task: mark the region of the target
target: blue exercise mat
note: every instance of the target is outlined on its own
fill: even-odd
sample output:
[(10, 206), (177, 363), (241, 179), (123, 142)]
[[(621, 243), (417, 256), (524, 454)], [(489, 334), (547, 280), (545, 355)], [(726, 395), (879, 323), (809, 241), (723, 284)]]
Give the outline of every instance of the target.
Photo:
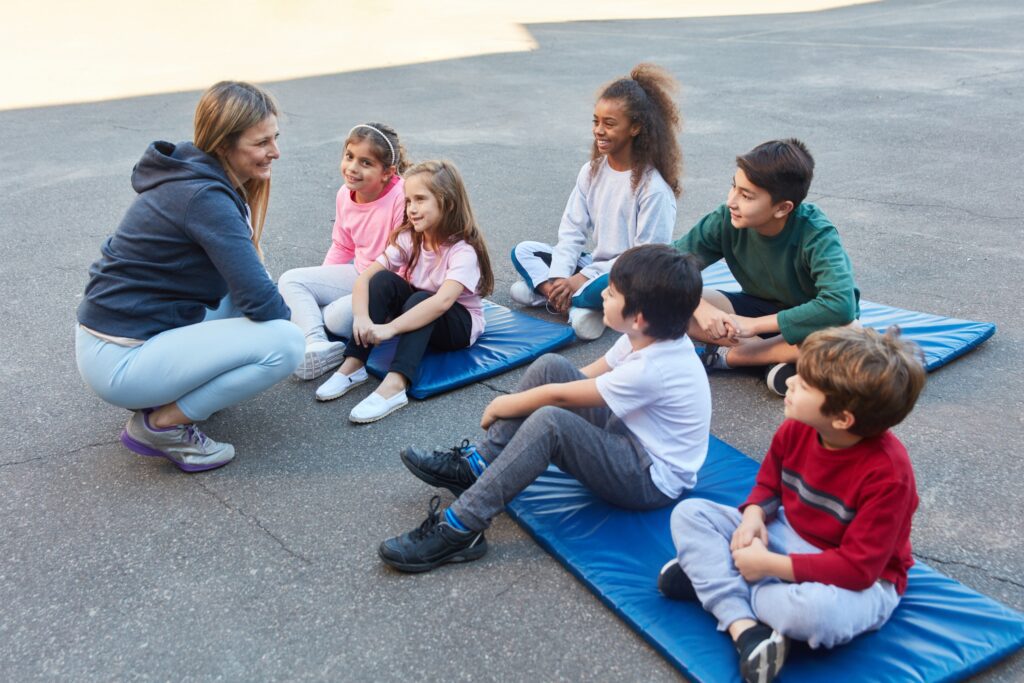
[[(950, 318), (906, 310), (862, 300), (860, 322), (883, 333), (891, 325), (899, 325), (904, 336), (920, 345), (925, 355), (925, 366), (928, 371), (935, 370), (975, 348), (993, 335), (996, 329), (995, 324)], [(732, 275), (724, 261), (719, 261), (705, 269), (702, 273), (705, 287), (727, 291), (740, 291), (740, 287)]]
[[(484, 300), (485, 331), (471, 348), (454, 351), (442, 351), (428, 350), (408, 392), (411, 397), (421, 399), (499, 374), (529, 362), (543, 354), (557, 349), (571, 342), (575, 337), (571, 328), (566, 325), (539, 319)], [(373, 350), (367, 364), (367, 370), (378, 378), (386, 375), (394, 355), (397, 338), (380, 345)]]
[[(728, 636), (717, 631), (715, 620), (695, 602), (672, 601), (660, 595), (656, 586), (658, 571), (675, 553), (668, 525), (672, 506), (649, 512), (626, 511), (603, 502), (571, 477), (552, 467), (508, 506), (507, 511), (545, 548), (680, 671), (693, 680), (710, 682), (739, 681), (737, 654)], [(908, 588), (892, 618), (881, 630), (858, 637), (849, 644), (830, 650), (812, 650), (804, 644), (796, 643), (778, 680), (839, 683), (954, 681), (968, 677), (1024, 646), (1024, 616), (919, 562), (910, 571)], [(713, 436), (708, 458), (699, 473), (697, 486), (691, 495), (730, 505), (740, 504), (753, 486), (759, 464)]]

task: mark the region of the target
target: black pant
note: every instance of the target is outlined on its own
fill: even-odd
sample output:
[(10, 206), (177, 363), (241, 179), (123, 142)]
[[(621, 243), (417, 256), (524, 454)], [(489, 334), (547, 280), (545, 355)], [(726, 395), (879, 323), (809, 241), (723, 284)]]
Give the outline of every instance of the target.
[[(435, 320), (416, 330), (408, 331), (400, 335), (394, 357), (389, 370), (403, 375), (411, 383), (415, 380), (418, 367), (427, 347), (443, 350), (454, 350), (469, 347), (473, 320), (467, 309), (459, 303), (454, 303), (451, 308)], [(386, 269), (374, 275), (369, 283), (368, 310), (369, 316), (375, 324), (382, 324), (397, 317), (432, 296), (431, 292), (416, 289), (400, 276)], [(360, 346), (350, 339), (345, 350), (346, 357), (354, 357), (365, 363), (374, 346)]]

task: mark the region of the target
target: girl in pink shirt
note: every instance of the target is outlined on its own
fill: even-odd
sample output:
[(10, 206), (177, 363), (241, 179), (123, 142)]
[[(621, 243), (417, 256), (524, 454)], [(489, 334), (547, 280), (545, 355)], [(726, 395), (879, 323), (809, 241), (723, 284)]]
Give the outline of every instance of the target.
[(444, 161), (429, 161), (414, 166), (405, 174), (406, 222), (393, 234), (384, 253), (358, 277), (351, 297), (354, 319), (344, 361), (336, 373), (315, 392), (319, 401), (336, 399), (368, 379), (364, 365), (374, 345), (401, 334), (389, 372), (375, 392), (355, 406), (348, 417), (356, 423), (375, 422), (407, 404), (406, 389), (415, 377), (427, 346), (448, 351), (471, 346), (485, 329), (481, 297), (493, 291), (494, 279), (485, 242), (473, 214), (461, 176), (452, 163)]
[(344, 357), (344, 343), (328, 341), (326, 330), (348, 339), (352, 332), (351, 292), (356, 279), (385, 249), (390, 234), (404, 219), (405, 199), (401, 174), (409, 165), (397, 135), (391, 127), (381, 123), (359, 124), (351, 129), (346, 140), (340, 169), (345, 182), (337, 195), (335, 220), (331, 245), (321, 266), (293, 269), (283, 274), (278, 283), (279, 291), (292, 311), (291, 320), (305, 333), (306, 349), (303, 363), (293, 373), (302, 380), (314, 379), (337, 367)]

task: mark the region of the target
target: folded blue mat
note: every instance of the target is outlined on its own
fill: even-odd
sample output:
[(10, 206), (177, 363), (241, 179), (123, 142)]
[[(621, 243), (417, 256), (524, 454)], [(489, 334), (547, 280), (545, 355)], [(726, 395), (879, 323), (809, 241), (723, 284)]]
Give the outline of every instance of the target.
[[(925, 356), (925, 366), (928, 371), (937, 369), (980, 345), (995, 333), (995, 324), (950, 318), (906, 310), (862, 300), (860, 321), (863, 325), (883, 332), (892, 325), (899, 325), (904, 337), (912, 340), (921, 346)], [(740, 291), (740, 287), (732, 275), (724, 261), (720, 261), (701, 271), (705, 287), (727, 291)]]
[[(421, 399), (499, 374), (529, 362), (546, 353), (557, 349), (571, 342), (575, 337), (571, 327), (533, 317), (484, 300), (485, 331), (471, 348), (454, 351), (442, 351), (428, 350), (408, 392), (411, 397)], [(367, 371), (378, 377), (385, 376), (393, 358), (397, 338), (380, 345), (373, 350), (367, 364)]]
[[(606, 604), (686, 676), (701, 682), (739, 681), (737, 654), (728, 636), (717, 631), (715, 620), (696, 603), (675, 601), (660, 596), (655, 583), (661, 566), (675, 554), (668, 525), (672, 506), (649, 512), (626, 511), (603, 502), (571, 477), (552, 467), (507, 507), (509, 514)], [(813, 650), (798, 642), (777, 680), (818, 682), (953, 681), (968, 677), (1024, 646), (1024, 616), (918, 562), (910, 571), (908, 588), (892, 618), (881, 630), (858, 637), (849, 644), (830, 650)], [(713, 436), (708, 458), (699, 473), (697, 487), (689, 494), (733, 506), (742, 502), (753, 485), (759, 464)]]

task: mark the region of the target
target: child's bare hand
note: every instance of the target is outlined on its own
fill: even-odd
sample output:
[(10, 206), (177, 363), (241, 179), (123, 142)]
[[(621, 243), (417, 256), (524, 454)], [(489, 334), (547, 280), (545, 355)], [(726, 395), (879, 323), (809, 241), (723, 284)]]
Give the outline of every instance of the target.
[(549, 286), (547, 295), (549, 303), (553, 309), (560, 313), (567, 312), (571, 304), (572, 295), (574, 291), (568, 278), (557, 278), (549, 281)]
[(352, 332), (352, 336), (355, 343), (360, 346), (365, 346), (371, 343), (368, 337), (370, 330), (374, 325), (371, 319), (367, 316), (356, 316), (353, 321)]
[(481, 419), (481, 428), (487, 430), (495, 421), (503, 416), (501, 411), (504, 401), (507, 397), (501, 396), (494, 399), (486, 406)]
[(729, 345), (734, 340), (738, 326), (730, 314), (709, 306), (706, 310), (697, 309), (694, 315), (694, 319), (709, 341), (722, 345)]
[(738, 526), (731, 537), (730, 548), (733, 551), (750, 546), (754, 539), (759, 539), (763, 545), (767, 545), (768, 537), (766, 526), (762, 521), (746, 519)]
[(747, 582), (754, 583), (769, 575), (765, 572), (766, 561), (771, 554), (759, 537), (754, 537), (749, 545), (732, 551), (733, 562), (739, 572)]
[(369, 336), (369, 343), (374, 344), (379, 344), (396, 336), (396, 332), (391, 324), (372, 324), (366, 334)]

